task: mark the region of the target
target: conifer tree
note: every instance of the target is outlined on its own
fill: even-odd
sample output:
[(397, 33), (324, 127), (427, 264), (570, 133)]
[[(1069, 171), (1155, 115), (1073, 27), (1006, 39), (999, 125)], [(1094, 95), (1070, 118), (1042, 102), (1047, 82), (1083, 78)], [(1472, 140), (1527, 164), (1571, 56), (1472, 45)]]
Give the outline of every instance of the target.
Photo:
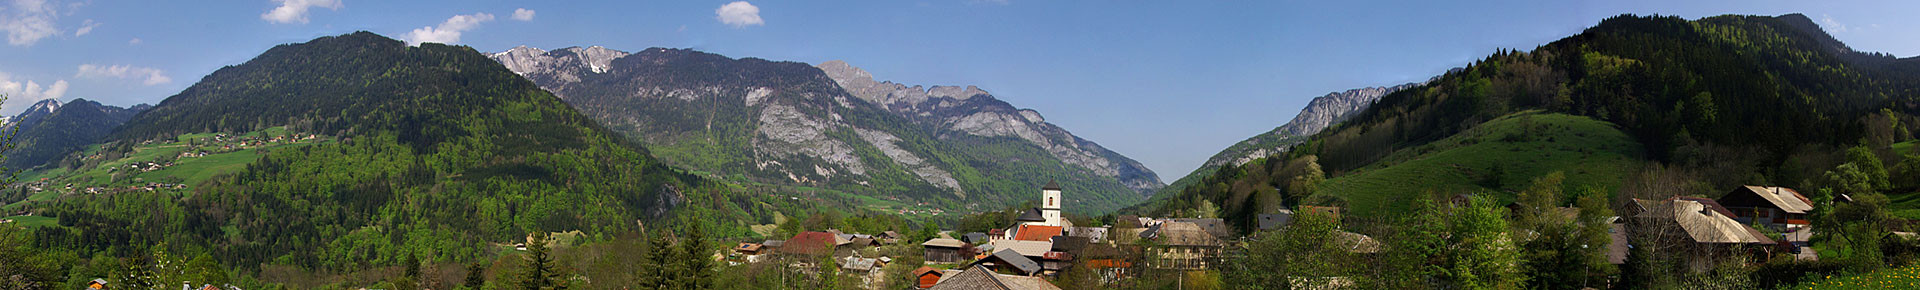
[(674, 252), (665, 234), (657, 234), (647, 240), (642, 259), (636, 278), (636, 289), (669, 289), (673, 284), (674, 273), (669, 270), (674, 263)]
[(550, 238), (548, 233), (541, 231), (533, 234), (527, 245), (528, 253), (525, 269), (522, 273), (521, 288), (528, 290), (566, 289), (563, 277), (549, 252), (548, 246)]
[(711, 272), (713, 264), (703, 228), (700, 222), (692, 220), (682, 221), (686, 228), (686, 236), (679, 240), (679, 266), (677, 270), (682, 274), (676, 277), (675, 289), (707, 289), (711, 287)]
[(477, 263), (470, 264), (467, 268), (468, 272), (465, 281), (464, 286), (474, 289), (478, 289), (485, 286), (485, 266), (481, 263), (475, 262)]

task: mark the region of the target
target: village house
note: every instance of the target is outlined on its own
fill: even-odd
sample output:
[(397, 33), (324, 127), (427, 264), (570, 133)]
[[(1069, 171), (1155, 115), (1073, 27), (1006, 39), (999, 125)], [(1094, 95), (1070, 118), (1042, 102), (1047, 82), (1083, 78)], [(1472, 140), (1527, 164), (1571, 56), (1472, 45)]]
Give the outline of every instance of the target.
[(965, 243), (958, 240), (947, 238), (936, 238), (921, 244), (924, 249), (924, 260), (928, 263), (956, 263), (964, 261), (972, 256), (967, 252), (972, 249), (972, 244)]
[(1161, 246), (1151, 250), (1157, 251), (1159, 260), (1152, 264), (1160, 268), (1181, 269), (1206, 269), (1219, 259), (1221, 250), (1226, 244), (1200, 226), (1190, 222), (1165, 221), (1157, 224), (1140, 233), (1140, 239), (1152, 240)]
[(968, 243), (975, 244), (985, 243), (990, 241), (989, 235), (986, 233), (976, 232), (968, 233), (962, 236), (961, 240)]
[(1290, 224), (1294, 215), (1293, 211), (1286, 209), (1278, 209), (1275, 213), (1269, 214), (1263, 214), (1257, 215), (1257, 229), (1263, 231), (1276, 230), (1284, 227)]
[(911, 272), (916, 281), (915, 289), (923, 289), (930, 288), (937, 284), (941, 278), (946, 273), (931, 267), (923, 266), (916, 269)]
[(1033, 259), (1014, 250), (1010, 249), (1002, 249), (976, 261), (969, 266), (983, 266), (1001, 273), (1010, 273), (1025, 276), (1032, 276), (1039, 275), (1043, 269), (1041, 265)]
[(972, 266), (963, 271), (944, 274), (938, 282), (927, 289), (943, 290), (1056, 290), (1060, 288), (1038, 277), (1034, 277), (998, 274), (985, 267), (977, 266)]
[(820, 257), (834, 254), (837, 247), (835, 235), (825, 232), (802, 232), (786, 240), (776, 253), (786, 255), (807, 256), (811, 258)]
[(1813, 210), (1812, 202), (1794, 189), (1779, 187), (1742, 186), (1726, 194), (1716, 201), (1734, 214), (1733, 219), (1744, 224), (1762, 224), (1781, 231), (1800, 228), (1808, 226), (1807, 212)]
[(1085, 238), (1089, 240), (1093, 243), (1102, 243), (1106, 241), (1109, 236), (1110, 227), (1103, 226), (1101, 227), (1075, 227), (1068, 230), (1067, 236), (1072, 237)]
[(1661, 201), (1653, 201), (1634, 199), (1630, 211), (1635, 213), (1627, 228), (1631, 231), (1639, 231), (1652, 238), (1653, 245), (1633, 245), (1637, 247), (1666, 247), (1677, 250), (1673, 253), (1687, 255), (1688, 269), (1696, 272), (1707, 271), (1729, 258), (1756, 255), (1764, 258), (1777, 243), (1760, 232), (1733, 219), (1734, 214), (1713, 200), (1695, 197), (1676, 197)]
[(764, 245), (759, 243), (740, 243), (734, 248), (735, 256), (736, 256), (748, 263), (755, 263), (760, 261), (762, 256), (766, 253)]

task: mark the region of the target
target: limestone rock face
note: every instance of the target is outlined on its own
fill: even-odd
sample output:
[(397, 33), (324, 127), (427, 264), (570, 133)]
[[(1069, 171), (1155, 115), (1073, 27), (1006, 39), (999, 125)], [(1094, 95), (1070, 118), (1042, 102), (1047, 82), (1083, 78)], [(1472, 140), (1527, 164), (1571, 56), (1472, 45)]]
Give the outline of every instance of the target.
[(1170, 185), (1167, 190), (1178, 190), (1193, 183), (1220, 168), (1229, 165), (1241, 165), (1257, 159), (1285, 152), (1293, 146), (1305, 141), (1306, 137), (1316, 134), (1332, 125), (1345, 121), (1368, 108), (1382, 97), (1394, 92), (1422, 85), (1423, 82), (1384, 87), (1369, 87), (1329, 93), (1311, 100), (1291, 121), (1270, 131), (1249, 138), (1233, 145), (1215, 154), (1198, 169)]
[(1014, 107), (973, 86), (911, 86), (875, 81), (869, 73), (839, 61), (814, 65), (749, 58), (736, 59), (692, 50), (653, 48), (630, 53), (598, 47), (551, 50), (519, 47), (490, 55), (498, 62), (549, 91), (591, 118), (646, 145), (651, 152), (675, 166), (767, 183), (823, 188), (896, 200), (953, 201), (965, 205), (999, 206), (1030, 200), (1037, 186), (1056, 179), (1081, 193), (1068, 198), (1095, 201), (1082, 203), (1092, 210), (1105, 210), (1133, 204), (1164, 184), (1142, 165), (1048, 123), (1039, 112)]
[(888, 81), (876, 81), (870, 73), (842, 61), (834, 60), (816, 65), (850, 94), (896, 114), (939, 129), (986, 137), (1014, 137), (1044, 149), (1054, 158), (1065, 163), (1085, 168), (1100, 176), (1118, 178), (1133, 189), (1149, 195), (1164, 185), (1157, 175), (1140, 163), (1108, 150), (1045, 121), (1039, 112), (1029, 109), (1021, 109), (999, 100), (986, 91), (975, 86), (909, 86)]

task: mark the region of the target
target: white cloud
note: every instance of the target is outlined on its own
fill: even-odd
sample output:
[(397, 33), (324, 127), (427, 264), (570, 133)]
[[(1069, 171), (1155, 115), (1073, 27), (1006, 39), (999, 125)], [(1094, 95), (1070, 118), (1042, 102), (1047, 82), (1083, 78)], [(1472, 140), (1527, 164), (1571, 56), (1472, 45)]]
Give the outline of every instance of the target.
[(274, 0), (280, 3), (280, 6), (260, 15), (260, 19), (266, 20), (271, 23), (299, 23), (304, 24), (309, 22), (308, 15), (309, 10), (316, 7), (337, 10), (344, 7), (341, 0)]
[(716, 18), (723, 23), (738, 28), (743, 28), (749, 26), (763, 26), (764, 22), (759, 15), (759, 8), (745, 1), (736, 1), (724, 5), (716, 9)]
[(128, 43), (130, 45), (139, 45), (145, 42), (141, 39), (136, 37), (129, 40)]
[(91, 33), (92, 30), (102, 24), (91, 19), (86, 19), (82, 24), (74, 33), (74, 37), (83, 36)]
[(45, 0), (15, 0), (3, 10), (10, 10), (11, 13), (0, 14), (0, 29), (7, 31), (9, 44), (17, 46), (30, 46), (40, 40), (60, 33), (54, 22), (60, 15), (55, 8), (59, 5), (51, 5)]
[(16, 112), (39, 101), (47, 99), (57, 99), (63, 97), (69, 86), (65, 80), (56, 80), (52, 85), (44, 87), (35, 81), (18, 82), (13, 80), (6, 74), (0, 72), (0, 94), (5, 96), (4, 109), (0, 111)]
[(165, 75), (164, 71), (154, 68), (140, 67), (125, 65), (114, 65), (110, 66), (86, 64), (83, 64), (78, 67), (78, 72), (75, 77), (96, 78), (113, 78), (141, 80), (143, 85), (156, 85), (170, 83), (172, 79)]
[(532, 21), (535, 16), (536, 11), (522, 8), (518, 8), (512, 13), (511, 19), (519, 21)]
[(1833, 20), (1829, 15), (1823, 14), (1820, 21), (1822, 27), (1831, 32), (1838, 33), (1843, 33), (1848, 31), (1850, 29), (1846, 25)]
[(424, 27), (413, 30), (405, 36), (411, 46), (429, 42), (453, 44), (459, 42), (463, 32), (476, 28), (482, 23), (494, 20), (494, 16), (486, 13), (478, 13), (470, 15), (455, 15), (437, 26)]

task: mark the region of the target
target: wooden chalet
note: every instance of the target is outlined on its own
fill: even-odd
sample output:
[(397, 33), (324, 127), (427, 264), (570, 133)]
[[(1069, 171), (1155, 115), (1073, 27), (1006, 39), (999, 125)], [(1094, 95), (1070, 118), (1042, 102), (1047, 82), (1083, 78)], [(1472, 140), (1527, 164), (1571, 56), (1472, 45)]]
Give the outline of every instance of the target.
[(958, 240), (946, 238), (936, 238), (923, 243), (925, 261), (931, 263), (958, 263), (966, 260), (971, 257), (968, 253), (972, 248), (972, 244), (965, 243)]
[(1760, 223), (1781, 230), (1808, 226), (1807, 212), (1813, 210), (1812, 201), (1793, 189), (1780, 187), (1743, 186), (1726, 194), (1716, 201), (1734, 214), (1733, 219), (1744, 224)]

